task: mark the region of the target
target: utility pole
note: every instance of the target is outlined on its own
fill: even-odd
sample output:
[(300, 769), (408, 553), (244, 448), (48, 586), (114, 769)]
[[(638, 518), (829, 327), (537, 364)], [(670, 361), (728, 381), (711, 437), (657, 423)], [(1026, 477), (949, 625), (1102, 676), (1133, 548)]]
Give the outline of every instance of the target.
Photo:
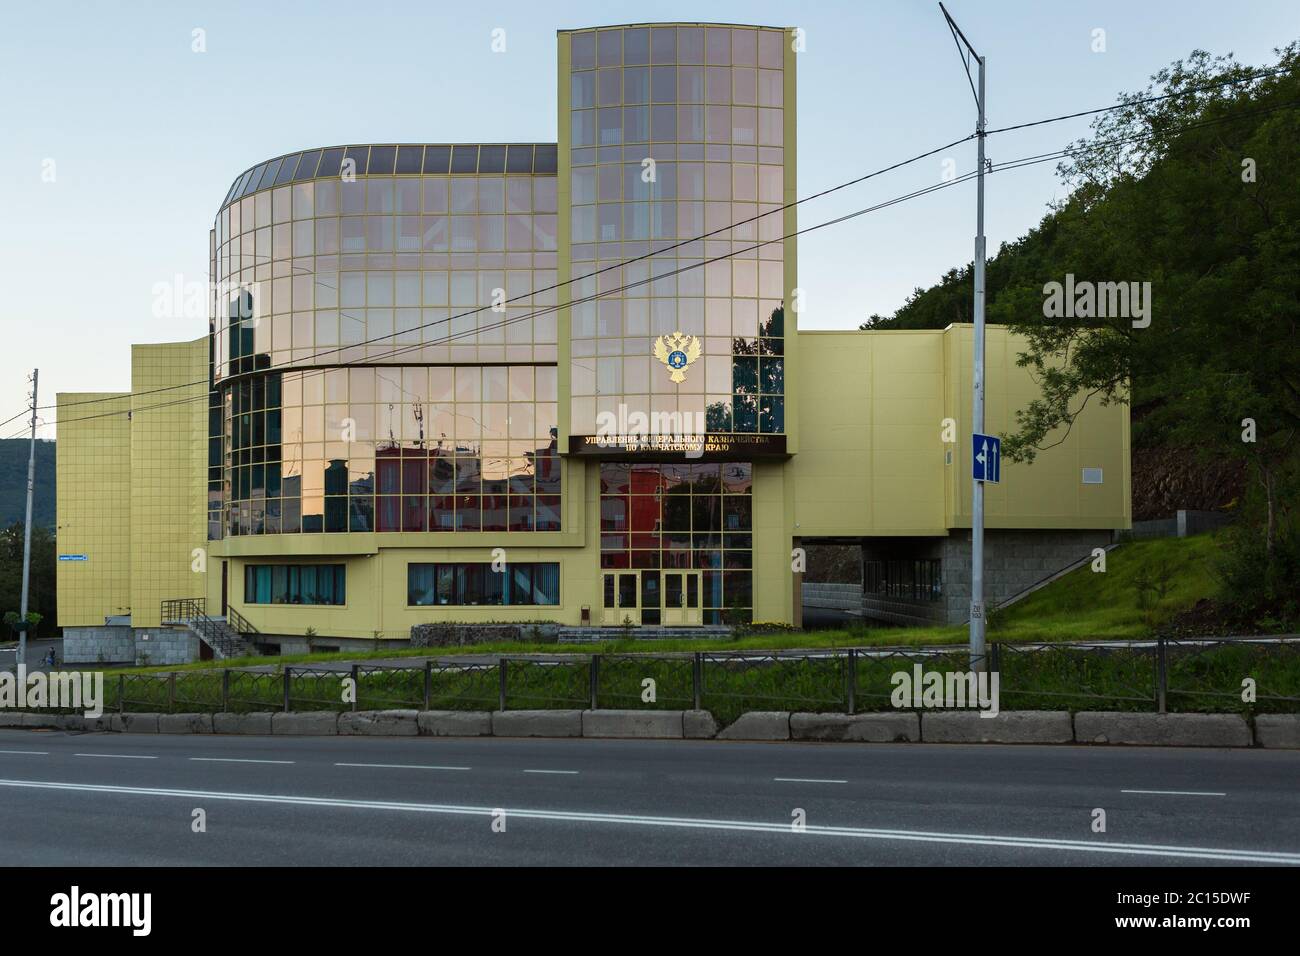
[[(986, 117), (985, 112), (985, 58), (978, 54), (940, 2), (940, 7), (961, 53), (962, 45), (969, 54), (964, 60), (969, 82), (970, 78), (969, 58), (973, 58), (978, 64), (978, 92), (974, 90), (978, 114), (976, 131), (977, 147), (977, 200), (975, 245), (973, 269), (974, 298), (973, 303), (973, 385), (971, 433), (984, 435), (985, 361), (985, 270), (984, 197)], [(984, 555), (984, 480), (972, 476), (971, 581), (969, 636), (970, 667), (972, 671), (987, 671), (987, 662), (983, 571)]]
[(34, 369), (32, 377), (31, 425), (24, 534), (24, 550), (20, 607), (20, 620), (19, 645), (16, 663), (20, 666), (26, 663), (28, 601), (29, 595), (30, 568), (35, 468), (35, 446), (37, 422), (38, 392), (38, 369)]

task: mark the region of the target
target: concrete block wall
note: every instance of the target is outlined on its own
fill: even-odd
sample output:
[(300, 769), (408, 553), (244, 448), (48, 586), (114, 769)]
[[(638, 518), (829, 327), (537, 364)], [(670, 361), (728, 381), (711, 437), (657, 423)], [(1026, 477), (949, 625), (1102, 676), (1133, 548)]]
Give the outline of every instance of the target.
[(199, 638), (186, 628), (133, 628), (129, 624), (97, 627), (64, 627), (62, 660), (67, 664), (108, 663), (118, 664), (161, 665), (188, 663), (199, 660)]
[[(864, 593), (862, 606), (865, 618), (906, 625), (961, 624), (968, 619), (970, 599), (970, 530), (957, 530), (946, 537), (891, 539), (881, 538), (863, 540), (864, 560), (917, 559), (937, 559), (941, 562), (942, 598), (936, 601), (917, 601)], [(1110, 546), (1114, 534), (1108, 530), (987, 530), (985, 536), (985, 606), (993, 607), (1090, 554), (1094, 548)]]
[(139, 665), (159, 665), (189, 663), (198, 660), (200, 641), (198, 637), (187, 629), (177, 628), (137, 628), (135, 634), (135, 660)]
[(63, 627), (63, 647), (62, 656), (65, 663), (126, 663), (135, 661), (135, 645), (133, 628), (129, 626)]
[[(1105, 548), (1112, 542), (1113, 534), (1110, 530), (1087, 531), (1069, 530), (1045, 531), (995, 531), (986, 531), (984, 577), (986, 607), (992, 607), (1090, 554), (1094, 548)], [(961, 624), (969, 616), (971, 555), (969, 531), (959, 531), (941, 540), (941, 552), (945, 613), (949, 624)]]
[(862, 608), (863, 590), (860, 584), (819, 583), (804, 581), (801, 586), (803, 605), (849, 611), (858, 611)]

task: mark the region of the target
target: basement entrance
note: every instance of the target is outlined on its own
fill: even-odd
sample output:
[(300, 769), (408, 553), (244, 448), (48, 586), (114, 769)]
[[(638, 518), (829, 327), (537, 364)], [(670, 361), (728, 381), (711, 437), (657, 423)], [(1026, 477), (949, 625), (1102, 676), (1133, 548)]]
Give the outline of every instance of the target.
[(622, 570), (602, 572), (602, 612), (600, 622), (602, 626), (623, 626), (627, 620), (634, 626), (701, 626), (703, 622), (701, 602), (701, 572), (686, 570)]

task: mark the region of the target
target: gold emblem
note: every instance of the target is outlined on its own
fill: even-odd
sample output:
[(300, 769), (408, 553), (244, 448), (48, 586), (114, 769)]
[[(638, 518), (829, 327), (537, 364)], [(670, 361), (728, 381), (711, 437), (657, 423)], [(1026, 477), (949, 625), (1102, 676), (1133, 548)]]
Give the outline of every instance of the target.
[(669, 335), (661, 335), (654, 343), (654, 356), (669, 369), (671, 380), (678, 385), (684, 381), (686, 372), (694, 361), (700, 356), (701, 346), (698, 337), (676, 332)]

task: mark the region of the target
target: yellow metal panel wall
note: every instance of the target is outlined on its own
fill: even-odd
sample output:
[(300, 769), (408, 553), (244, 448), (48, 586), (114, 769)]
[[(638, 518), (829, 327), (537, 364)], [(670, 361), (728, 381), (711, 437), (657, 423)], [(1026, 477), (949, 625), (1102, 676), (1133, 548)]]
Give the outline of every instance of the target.
[[(801, 336), (801, 447), (789, 466), (795, 482), (793, 533), (800, 536), (939, 535), (970, 524), (971, 326), (953, 326), (945, 330), (869, 332), (804, 332)], [(1002, 482), (986, 488), (986, 521), (988, 528), (1093, 529), (1125, 528), (1130, 525), (1128, 407), (1090, 402), (1069, 435), (1051, 437), (1061, 443), (1042, 452), (1033, 466), (1003, 463)], [(1028, 372), (1015, 364), (1024, 343), (1000, 326), (986, 331), (986, 433), (997, 434), (1015, 429), (1015, 412), (1040, 393)], [(1083, 467), (1103, 468), (1103, 484), (1084, 485), (1081, 479)], [(943, 442), (944, 419), (953, 419), (953, 443)]]
[[(1125, 404), (1103, 407), (1096, 398), (1090, 400), (1072, 428), (1051, 434), (1033, 464), (1002, 463), (1001, 482), (985, 486), (986, 527), (1030, 529), (1113, 529), (1131, 527), (1129, 408)], [(950, 468), (949, 527), (971, 526), (971, 431), (973, 327), (963, 324), (944, 330), (950, 341), (946, 356), (949, 404), (947, 413), (957, 419), (958, 440)], [(986, 337), (985, 433), (995, 435), (1016, 430), (1015, 412), (1042, 393), (1028, 371), (1015, 365), (1017, 356), (1025, 347), (1024, 341), (1001, 327), (988, 327)], [(1102, 468), (1102, 484), (1083, 484), (1083, 468)]]
[(943, 445), (940, 438), (943, 403), (942, 332), (858, 333), (804, 332), (801, 336), (801, 444), (789, 466), (794, 482), (794, 534), (807, 537), (876, 534), (945, 534), (943, 515)]
[[(310, 626), (319, 637), (407, 639), (414, 624), (454, 621), (470, 623), (544, 621), (578, 625), (581, 605), (592, 605), (598, 580), (598, 555), (578, 549), (532, 548), (514, 547), (507, 549), (506, 562), (543, 562), (560, 564), (560, 606), (412, 606), (407, 604), (407, 565), (413, 563), (439, 563), (492, 562), (492, 548), (443, 548), (390, 548), (373, 555), (352, 555), (335, 559), (239, 558), (230, 560), (229, 604), (265, 635), (303, 635)], [(342, 564), (346, 565), (346, 604), (337, 606), (246, 604), (243, 569), (249, 564), (295, 564), (299, 563)]]
[(165, 599), (201, 596), (206, 583), (194, 569), (193, 549), (205, 546), (206, 529), (205, 492), (208, 349), (206, 338), (191, 342), (132, 346), (131, 498), (131, 590), (132, 624), (140, 628), (160, 624), (160, 604)]
[(792, 539), (787, 518), (787, 477), (785, 467), (781, 462), (756, 462), (754, 466), (753, 495), (753, 621), (790, 623), (793, 614), (792, 555)]
[(130, 604), (130, 445), (129, 396), (122, 393), (60, 393), (56, 396), (58, 422), (56, 465), (57, 553), (86, 555), (86, 561), (61, 561), (57, 563), (58, 626), (103, 626), (105, 616), (128, 613)]

